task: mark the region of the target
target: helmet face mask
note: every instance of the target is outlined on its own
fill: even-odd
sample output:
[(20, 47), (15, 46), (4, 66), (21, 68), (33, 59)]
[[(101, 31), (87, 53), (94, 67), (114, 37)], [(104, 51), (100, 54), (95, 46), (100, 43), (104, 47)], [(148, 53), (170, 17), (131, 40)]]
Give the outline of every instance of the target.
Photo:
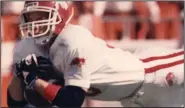
[(73, 8), (69, 8), (68, 4), (64, 1), (59, 1), (52, 0), (48, 1), (26, 1), (25, 4), (24, 8), (20, 16), (21, 20), (21, 22), (19, 26), (21, 34), (22, 34), (22, 38), (27, 38), (29, 37), (33, 38), (39, 42), (43, 45), (44, 44), (42, 43), (47, 44), (52, 37), (55, 36), (59, 35), (62, 30), (70, 21), (73, 15)]
[(46, 35), (50, 35), (53, 33), (50, 33), (55, 31), (52, 31), (53, 26), (62, 22), (62, 20), (58, 13), (56, 9), (40, 6), (30, 6), (29, 8), (27, 7), (22, 11), (21, 15), (21, 19), (20, 30), (23, 37), (24, 38), (28, 36), (34, 37), (38, 37)]
[(25, 20), (25, 24), (21, 25), (20, 30), (21, 28), (22, 36), (29, 36), (38, 37), (39, 35), (42, 36), (42, 34), (48, 34), (45, 32), (48, 32), (49, 27), (48, 27), (49, 25), (47, 24), (48, 22), (43, 21), (49, 19), (49, 17), (48, 15), (46, 19), (46, 16), (39, 15), (41, 16), (39, 18), (37, 14), (47, 13), (45, 12), (40, 12), (36, 11), (38, 12), (30, 12), (23, 14), (23, 16)]

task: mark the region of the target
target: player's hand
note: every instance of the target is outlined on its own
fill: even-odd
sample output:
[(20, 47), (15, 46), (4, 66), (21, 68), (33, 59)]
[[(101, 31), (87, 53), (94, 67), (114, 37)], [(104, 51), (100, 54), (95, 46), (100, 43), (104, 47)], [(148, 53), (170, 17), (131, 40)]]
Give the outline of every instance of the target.
[(37, 60), (37, 58), (35, 54), (31, 54), (26, 57), (27, 58), (22, 59), (21, 63), (22, 61), (21, 66), (23, 71), (31, 72), (37, 70), (38, 65)]
[(53, 66), (51, 61), (49, 59), (42, 56), (38, 56), (37, 59), (38, 65), (37, 70), (38, 68), (39, 72), (44, 73), (46, 73), (50, 71), (51, 69), (52, 71)]
[(61, 77), (60, 75), (59, 77), (57, 73), (62, 73), (58, 71), (53, 65), (49, 58), (46, 58), (42, 56), (38, 56), (37, 59), (38, 67), (37, 68), (39, 72), (38, 75), (39, 73), (39, 77), (40, 77), (47, 80), (48, 79), (52, 79), (52, 78), (56, 79), (58, 77), (62, 78)]
[(15, 76), (21, 80), (25, 80), (24, 79), (22, 71), (21, 62), (20, 63), (16, 63), (15, 66), (15, 70), (14, 73), (15, 71)]
[(33, 54), (30, 55), (29, 55), (25, 58), (23, 58), (20, 62), (15, 64), (15, 73), (17, 77), (22, 78), (23, 78), (23, 76), (22, 71), (32, 72), (30, 71), (36, 70), (37, 66), (36, 64), (37, 60), (35, 58), (37, 57)]
[(37, 60), (35, 55), (34, 54), (30, 54), (32, 55), (29, 55), (24, 59), (21, 60), (21, 62), (16, 64), (16, 72), (15, 72), (17, 76), (18, 77), (24, 80), (25, 84), (31, 88), (32, 88), (34, 81), (38, 78), (37, 75), (38, 72), (37, 67)]

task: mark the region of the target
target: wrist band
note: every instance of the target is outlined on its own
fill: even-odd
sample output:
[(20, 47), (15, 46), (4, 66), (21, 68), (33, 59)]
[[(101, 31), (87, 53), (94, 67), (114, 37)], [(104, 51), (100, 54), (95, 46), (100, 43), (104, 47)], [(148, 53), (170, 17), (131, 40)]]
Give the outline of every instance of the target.
[(51, 102), (54, 100), (58, 92), (61, 88), (62, 87), (54, 84), (48, 84), (46, 88), (45, 86), (44, 93), (44, 95), (45, 99), (46, 99)]

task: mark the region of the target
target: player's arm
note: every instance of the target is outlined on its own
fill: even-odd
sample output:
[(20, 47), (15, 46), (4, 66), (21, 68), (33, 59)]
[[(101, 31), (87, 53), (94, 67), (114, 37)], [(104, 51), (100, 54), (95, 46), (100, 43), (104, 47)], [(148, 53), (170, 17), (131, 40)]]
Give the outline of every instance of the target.
[[(81, 106), (83, 103), (85, 96), (86, 92), (84, 91), (86, 90), (81, 87), (75, 86), (66, 86), (64, 87), (57, 85), (49, 83), (41, 79), (37, 76), (37, 73), (38, 71), (41, 64), (39, 63), (44, 63), (45, 66), (49, 64), (48, 63), (46, 59), (42, 58), (42, 61), (40, 61), (41, 59), (40, 57), (36, 57), (38, 58), (36, 59), (35, 55), (30, 55), (30, 57), (28, 57), (22, 62), (27, 61), (28, 58), (32, 60), (29, 60), (28, 61), (31, 61), (29, 67), (28, 72), (24, 71), (21, 73), (23, 73), (24, 81), (27, 85), (27, 86), (32, 88), (33, 89), (34, 89), (40, 94), (53, 105), (55, 105), (59, 107), (81, 107)], [(36, 62), (37, 60), (38, 66), (36, 66)], [(24, 62), (23, 64), (25, 64)], [(38, 69), (36, 69), (37, 67)], [(49, 68), (48, 70), (50, 70)], [(33, 68), (30, 68), (31, 67)]]
[(63, 87), (58, 85), (52, 84), (49, 83), (41, 79), (37, 79), (35, 82), (34, 87), (34, 89), (38, 92), (53, 105), (55, 105), (59, 107), (81, 107), (85, 98), (86, 90), (87, 89), (80, 88), (82, 87), (72, 86), (67, 86)]
[(20, 79), (15, 76), (13, 76), (8, 87), (7, 92), (7, 101), (8, 107), (22, 107), (26, 105), (28, 103), (24, 100), (23, 93), (22, 84), (20, 80)]
[[(10, 82), (7, 89), (7, 101), (8, 107), (22, 107), (26, 105), (27, 103), (24, 98), (23, 83), (20, 78), (16, 74), (18, 70), (14, 67), (16, 67), (15, 64), (21, 60), (21, 56), (20, 56), (19, 52), (15, 52), (18, 50), (15, 50), (13, 57), (13, 65), (14, 63), (13, 73), (14, 73)], [(17, 48), (19, 47), (15, 47), (15, 49)]]

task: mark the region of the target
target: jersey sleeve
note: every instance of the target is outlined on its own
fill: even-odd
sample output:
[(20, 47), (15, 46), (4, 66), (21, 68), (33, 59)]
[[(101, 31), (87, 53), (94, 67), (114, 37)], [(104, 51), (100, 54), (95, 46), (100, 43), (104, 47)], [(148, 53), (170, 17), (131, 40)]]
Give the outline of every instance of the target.
[(70, 49), (68, 53), (68, 56), (66, 57), (67, 61), (66, 59), (67, 67), (68, 67), (64, 73), (65, 83), (65, 85), (70, 85), (77, 86), (85, 88), (89, 88), (90, 84), (90, 71), (91, 71), (88, 66), (89, 59), (87, 55), (86, 54), (86, 53), (83, 48), (73, 48), (75, 49)]

